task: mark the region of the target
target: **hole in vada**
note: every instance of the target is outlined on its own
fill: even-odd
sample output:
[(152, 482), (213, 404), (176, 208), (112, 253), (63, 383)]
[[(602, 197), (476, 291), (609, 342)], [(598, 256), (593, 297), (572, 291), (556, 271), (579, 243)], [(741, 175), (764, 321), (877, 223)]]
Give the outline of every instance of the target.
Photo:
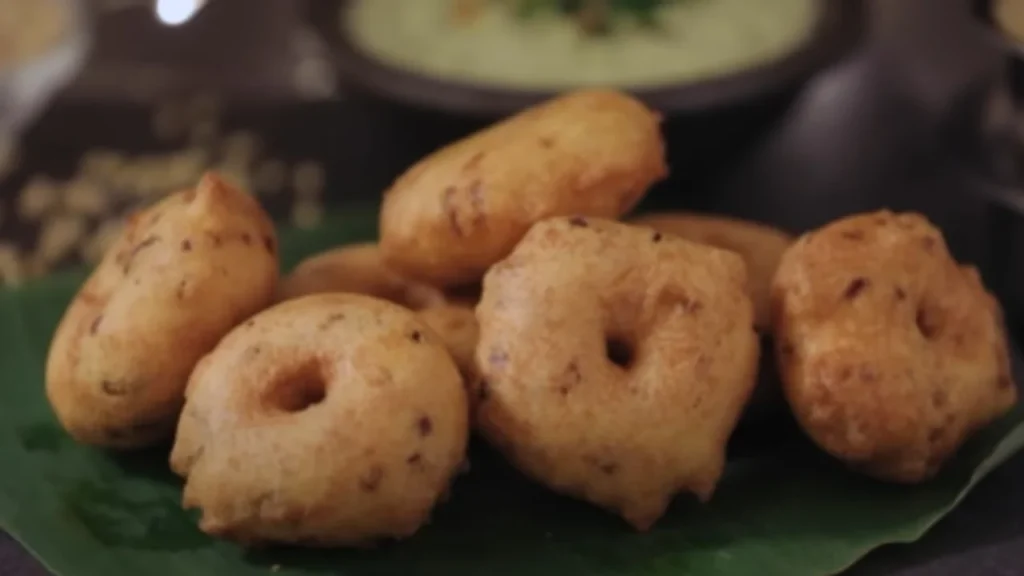
[(610, 362), (621, 368), (626, 369), (630, 368), (634, 359), (634, 350), (631, 344), (621, 338), (613, 337), (608, 337), (606, 340), (606, 356)]
[(304, 411), (322, 402), (326, 396), (327, 379), (318, 362), (308, 362), (293, 372), (284, 374), (269, 389), (267, 400), (271, 406), (288, 413), (295, 413)]
[(936, 338), (940, 330), (939, 321), (935, 313), (929, 311), (922, 307), (918, 309), (915, 320), (917, 328), (924, 337), (930, 340)]

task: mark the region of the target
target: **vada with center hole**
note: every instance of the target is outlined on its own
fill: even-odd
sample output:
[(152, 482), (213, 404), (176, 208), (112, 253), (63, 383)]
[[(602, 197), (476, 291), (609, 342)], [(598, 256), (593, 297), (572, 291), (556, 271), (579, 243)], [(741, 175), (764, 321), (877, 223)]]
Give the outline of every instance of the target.
[(949, 253), (941, 232), (919, 214), (883, 211), (846, 217), (802, 236), (784, 255), (772, 287), (774, 335), (784, 391), (795, 416), (806, 433), (822, 448), (854, 469), (886, 481), (917, 483), (932, 477), (971, 434), (1010, 410), (1017, 400), (1000, 305), (985, 289), (975, 268), (960, 266)]
[(424, 524), (464, 462), (468, 433), (468, 407), (459, 372), (440, 339), (409, 310), (383, 300), (355, 294), (318, 294), (287, 301), (260, 313), (231, 332), (198, 365), (189, 382), (185, 406), (170, 459), (172, 469), (185, 479), (183, 506), (202, 510), (201, 528), (205, 533), (248, 544), (278, 542), (317, 546), (363, 546), (381, 539), (409, 537)]
[(214, 174), (206, 174), (195, 188), (173, 194), (132, 218), (67, 308), (51, 342), (46, 365), (46, 395), (61, 425), (79, 442), (115, 448), (138, 448), (170, 437), (183, 402), (183, 392), (194, 365), (233, 327), (271, 303), (278, 279), (277, 240), (271, 221), (251, 195), (233, 187)]
[(674, 495), (685, 490), (709, 500), (724, 469), (726, 444), (754, 387), (759, 357), (759, 338), (753, 328), (753, 306), (747, 293), (744, 261), (734, 253), (635, 226), (594, 218), (560, 217), (535, 224), (508, 258), (494, 266), (484, 278), (483, 297), (476, 311), (481, 328), (476, 360), (483, 378), (477, 390), (477, 426), (521, 471), (557, 491), (589, 501), (618, 514), (638, 530), (647, 530), (662, 516)]
[(387, 264), (401, 274), (441, 287), (478, 282), (490, 266), (507, 256), (533, 223), (551, 216), (580, 214), (614, 219), (630, 211), (652, 184), (668, 175), (659, 115), (631, 96), (614, 90), (579, 90), (535, 106), (430, 154), (403, 173), (385, 193), (380, 214), (380, 246)]

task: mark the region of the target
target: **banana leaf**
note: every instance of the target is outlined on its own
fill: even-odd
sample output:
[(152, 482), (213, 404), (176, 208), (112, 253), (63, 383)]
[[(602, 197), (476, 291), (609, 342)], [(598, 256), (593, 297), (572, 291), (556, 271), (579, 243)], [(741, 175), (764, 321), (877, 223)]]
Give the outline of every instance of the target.
[[(760, 443), (735, 451), (715, 497), (707, 506), (681, 496), (668, 515), (647, 534), (634, 533), (617, 519), (583, 503), (559, 497), (524, 479), (484, 446), (471, 448), (471, 471), (456, 483), (451, 499), (439, 507), (431, 523), (410, 540), (360, 551), (271, 548), (247, 550), (209, 538), (197, 530), (194, 516), (180, 508), (180, 481), (167, 470), (167, 446), (129, 454), (113, 454), (75, 444), (58, 427), (43, 395), (43, 366), (50, 336), (85, 273), (61, 274), (0, 294), (0, 524), (55, 573), (64, 576), (213, 576), (278, 574), (292, 576), (434, 575), (635, 576), (816, 576), (841, 572), (874, 548), (887, 543), (914, 541), (951, 510), (982, 478), (1024, 445), (1024, 409), (1019, 409), (977, 435), (933, 482), (914, 487), (886, 485), (852, 474), (813, 448), (786, 420), (754, 434)], [(305, 255), (341, 243), (373, 237), (373, 211), (367, 207), (335, 215), (317, 231), (282, 231), (283, 260), (286, 268)]]

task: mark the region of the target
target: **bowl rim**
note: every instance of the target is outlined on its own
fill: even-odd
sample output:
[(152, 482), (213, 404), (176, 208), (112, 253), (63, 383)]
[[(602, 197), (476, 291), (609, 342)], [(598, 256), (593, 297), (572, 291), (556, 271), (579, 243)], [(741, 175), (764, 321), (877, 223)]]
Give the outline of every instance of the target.
[[(786, 55), (738, 71), (691, 82), (625, 89), (652, 107), (668, 114), (694, 113), (736, 105), (800, 84), (822, 69), (833, 64), (848, 54), (861, 41), (865, 28), (864, 0), (817, 0), (821, 8), (814, 30), (802, 43)], [(463, 115), (490, 116), (506, 114), (530, 106), (571, 88), (542, 90), (508, 88), (469, 81), (441, 78), (391, 65), (363, 52), (343, 30), (344, 13), (351, 0), (309, 0), (305, 6), (305, 18), (329, 46), (342, 83), (352, 85), (379, 96), (416, 107), (433, 109)]]

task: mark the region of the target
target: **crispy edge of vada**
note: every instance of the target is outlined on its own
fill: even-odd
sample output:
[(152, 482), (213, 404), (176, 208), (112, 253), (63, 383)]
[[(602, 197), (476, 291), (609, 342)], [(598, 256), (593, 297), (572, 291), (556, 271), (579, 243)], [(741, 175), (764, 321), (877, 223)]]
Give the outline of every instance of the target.
[[(475, 358), (476, 345), (479, 340), (479, 326), (473, 308), (459, 305), (442, 305), (423, 309), (417, 312), (419, 319), (437, 334), (448, 350), (459, 369), (467, 389), (471, 392), (477, 388), (480, 377)], [(471, 400), (476, 396), (470, 395)]]

